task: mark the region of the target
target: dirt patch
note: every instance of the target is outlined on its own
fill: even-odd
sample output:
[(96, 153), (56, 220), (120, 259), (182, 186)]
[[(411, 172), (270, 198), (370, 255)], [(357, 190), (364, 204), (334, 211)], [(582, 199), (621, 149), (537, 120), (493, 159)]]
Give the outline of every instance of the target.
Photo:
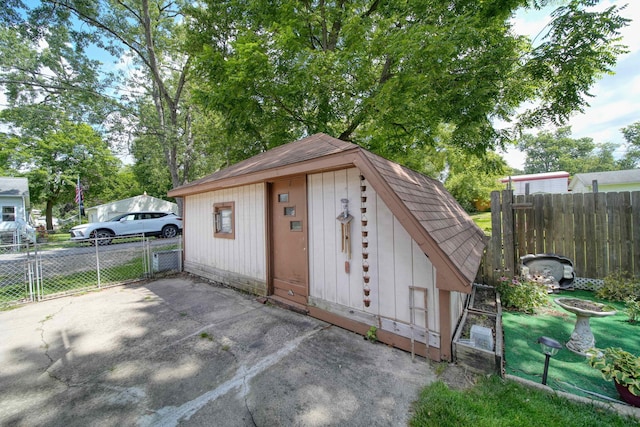
[(474, 325), (478, 325), (489, 328), (491, 329), (495, 339), (495, 334), (496, 320), (494, 316), (487, 314), (468, 312), (466, 320), (462, 327), (460, 338), (465, 339), (470, 339), (471, 327)]
[(474, 290), (473, 300), (470, 308), (475, 310), (487, 312), (492, 313), (497, 313), (497, 308), (496, 295), (495, 288), (475, 285)]
[(477, 382), (478, 375), (469, 371), (468, 369), (461, 365), (450, 363), (446, 367), (442, 373), (437, 377), (442, 381), (451, 389), (458, 390), (465, 390), (474, 386)]

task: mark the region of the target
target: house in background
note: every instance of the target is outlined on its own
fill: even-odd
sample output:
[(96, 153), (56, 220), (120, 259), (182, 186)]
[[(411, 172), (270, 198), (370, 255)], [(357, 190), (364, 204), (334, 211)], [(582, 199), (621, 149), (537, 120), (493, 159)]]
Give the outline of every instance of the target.
[(376, 325), (378, 340), (437, 360), (450, 360), (454, 330), (461, 316), (466, 295), (471, 291), (485, 244), (484, 234), (439, 182), (374, 154), (356, 145), (322, 134), (317, 134), (263, 153), (169, 192), (169, 197), (183, 197), (184, 270), (270, 299), (315, 317), (362, 334)]
[(514, 191), (514, 195), (520, 195), (540, 193), (568, 193), (569, 173), (564, 171), (552, 172), (532, 174), (505, 177), (499, 181)]
[(177, 204), (150, 196), (145, 194), (92, 207), (84, 209), (89, 222), (104, 222), (118, 215), (129, 212), (146, 211), (152, 211), (173, 212), (178, 214), (178, 208)]
[[(569, 185), (569, 190), (576, 193), (605, 192), (636, 191), (640, 191), (640, 169), (632, 169), (630, 170), (611, 171), (605, 172), (583, 173), (577, 174), (573, 177)], [(597, 188), (594, 190), (594, 180), (596, 183)]]
[(3, 243), (21, 243), (23, 239), (27, 239), (31, 241), (35, 241), (35, 229), (29, 225), (30, 203), (30, 197), (28, 183), (28, 179), (19, 177), (0, 177), (0, 210), (1, 214), (0, 223), (0, 231)]

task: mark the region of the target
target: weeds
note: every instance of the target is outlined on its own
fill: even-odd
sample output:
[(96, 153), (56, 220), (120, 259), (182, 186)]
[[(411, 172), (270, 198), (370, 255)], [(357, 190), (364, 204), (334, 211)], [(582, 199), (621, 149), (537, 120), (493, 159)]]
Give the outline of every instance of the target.
[(367, 332), (366, 335), (366, 339), (370, 340), (369, 341), (374, 343), (378, 341), (377, 334), (377, 327), (375, 326), (371, 326)]

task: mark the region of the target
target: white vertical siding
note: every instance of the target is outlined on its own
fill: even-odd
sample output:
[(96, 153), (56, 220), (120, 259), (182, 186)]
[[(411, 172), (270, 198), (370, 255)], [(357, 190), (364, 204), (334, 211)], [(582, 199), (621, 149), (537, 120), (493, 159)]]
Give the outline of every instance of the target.
[(529, 184), (529, 194), (540, 193), (568, 193), (568, 177), (559, 177), (561, 178), (538, 179), (530, 180), (514, 181), (514, 194), (518, 195), (521, 194), (525, 194), (527, 184)]
[[(361, 245), (356, 238), (360, 236), (359, 197), (359, 176), (356, 169), (352, 169), (316, 174), (308, 176), (309, 253), (310, 259), (309, 269), (310, 295), (328, 301), (350, 306), (354, 303), (353, 298), (356, 297), (362, 307), (362, 287), (361, 270), (352, 271), (361, 263)], [(355, 217), (351, 223), (352, 243), (351, 241), (352, 259), (348, 260), (347, 255), (341, 251), (342, 241), (341, 225), (336, 219), (342, 211), (341, 199), (348, 199), (350, 213)], [(345, 261), (350, 261), (351, 273), (347, 275), (345, 268)]]
[(467, 295), (459, 292), (451, 292), (450, 305), (451, 303), (450, 310), (452, 330), (452, 333), (454, 333), (460, 319), (462, 315), (464, 309), (464, 305)]
[[(185, 247), (185, 265), (190, 264), (210, 267), (263, 281), (266, 281), (265, 226), (265, 187), (263, 183), (249, 185), (204, 193), (185, 197), (185, 225), (184, 229)], [(234, 215), (235, 239), (215, 238), (213, 226), (213, 204), (223, 202), (235, 202), (235, 208)]]
[(371, 248), (370, 263), (370, 270), (376, 273), (375, 286), (376, 293), (379, 297), (378, 307), (380, 316), (396, 319), (396, 306), (395, 272), (396, 268), (403, 268), (394, 263), (395, 257), (393, 251), (393, 244), (396, 239), (394, 238), (395, 231), (393, 226), (394, 220), (392, 213), (382, 200), (378, 199), (377, 195), (371, 194), (369, 197), (376, 200), (377, 209), (375, 209), (375, 217), (372, 212), (369, 218), (369, 235), (374, 237), (369, 238)]
[[(403, 323), (410, 323), (409, 298), (409, 285), (427, 288), (428, 321), (430, 330), (437, 333), (439, 329), (438, 291), (435, 287), (435, 270), (430, 261), (366, 181), (368, 246), (371, 306), (367, 308), (363, 305), (362, 237), (359, 169), (353, 168), (345, 170), (308, 175), (310, 271), (310, 297)], [(342, 210), (340, 201), (343, 197), (349, 199), (349, 209), (355, 220), (351, 223), (351, 240), (352, 256), (350, 262), (350, 273), (345, 273), (346, 254), (341, 252), (341, 235), (340, 224), (336, 219)], [(421, 293), (416, 293), (417, 300), (423, 297)], [(423, 326), (424, 321), (418, 320), (418, 325)]]

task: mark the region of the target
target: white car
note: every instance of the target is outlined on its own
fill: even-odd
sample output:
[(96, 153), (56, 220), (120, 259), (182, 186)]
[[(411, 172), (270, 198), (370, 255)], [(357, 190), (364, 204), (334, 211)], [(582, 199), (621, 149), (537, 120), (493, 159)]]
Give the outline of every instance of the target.
[(111, 243), (111, 239), (116, 236), (123, 236), (141, 234), (148, 236), (156, 236), (164, 238), (172, 238), (179, 234), (182, 230), (182, 219), (171, 212), (133, 212), (117, 216), (108, 221), (83, 224), (73, 227), (70, 231), (71, 241), (90, 241), (90, 239), (99, 239), (98, 244), (103, 245)]

